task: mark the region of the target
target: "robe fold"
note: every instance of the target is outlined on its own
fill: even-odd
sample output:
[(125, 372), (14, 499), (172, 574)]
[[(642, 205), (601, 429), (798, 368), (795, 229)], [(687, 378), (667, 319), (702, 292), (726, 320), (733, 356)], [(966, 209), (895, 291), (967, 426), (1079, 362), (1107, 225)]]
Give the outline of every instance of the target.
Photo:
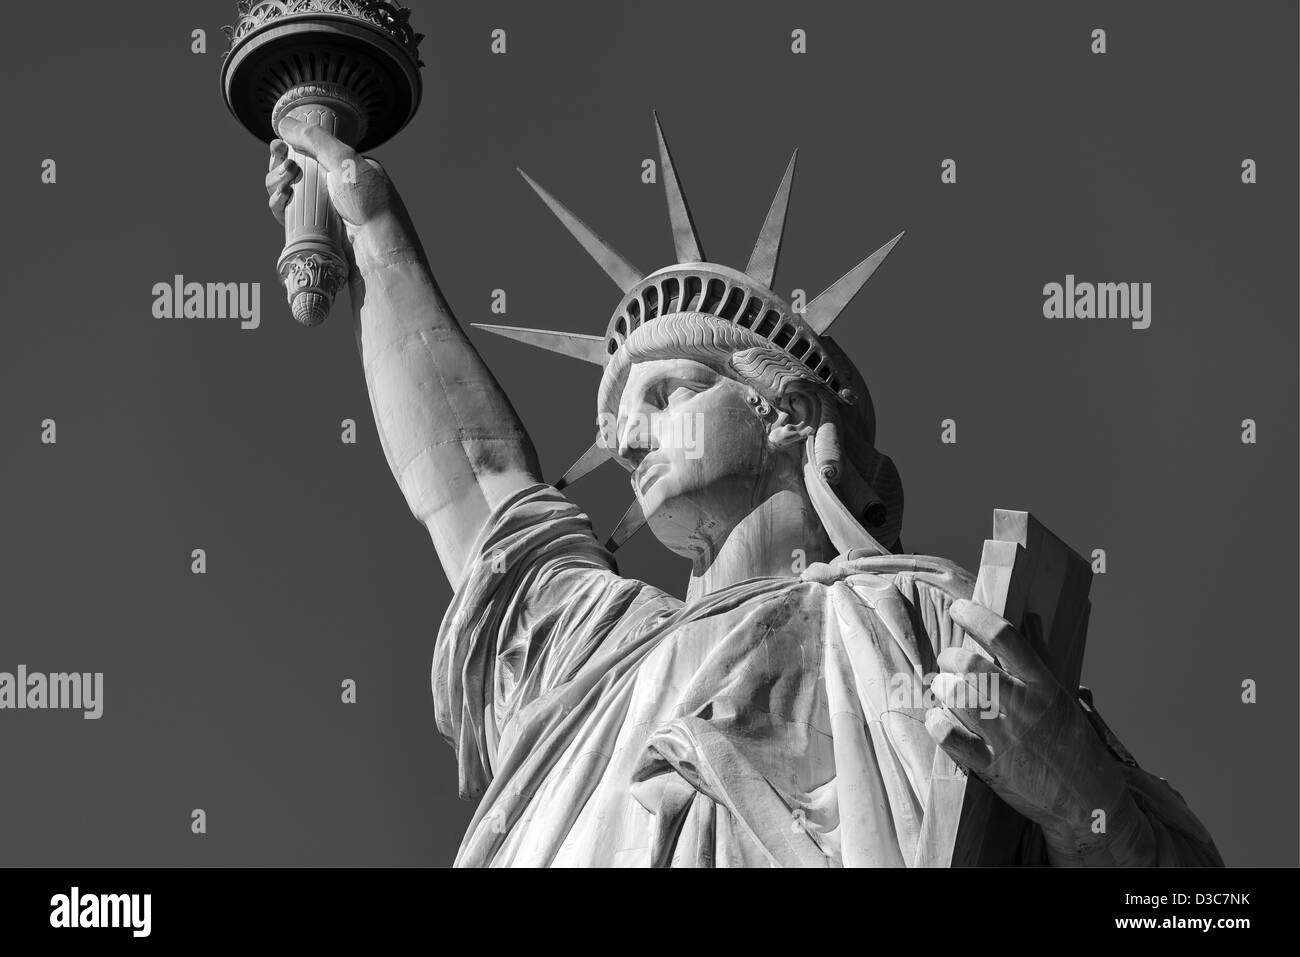
[[(965, 637), (948, 612), (952, 600), (971, 597), (974, 577), (948, 560), (920, 555), (878, 555), (811, 564), (799, 577), (749, 579), (689, 603), (619, 574), (582, 511), (550, 486), (534, 484), (496, 507), (477, 542), (464, 578), (443, 619), (434, 652), (432, 680), (438, 728), (457, 753), (461, 796), (480, 803), (457, 855), (456, 866), (910, 866), (918, 853), (936, 744), (925, 729), (924, 678), (937, 670), (937, 654)], [(1134, 795), (1157, 835), (1160, 864), (1220, 864), (1209, 836), (1167, 783), (1137, 767), (1085, 699), (1085, 710), (1121, 765)]]

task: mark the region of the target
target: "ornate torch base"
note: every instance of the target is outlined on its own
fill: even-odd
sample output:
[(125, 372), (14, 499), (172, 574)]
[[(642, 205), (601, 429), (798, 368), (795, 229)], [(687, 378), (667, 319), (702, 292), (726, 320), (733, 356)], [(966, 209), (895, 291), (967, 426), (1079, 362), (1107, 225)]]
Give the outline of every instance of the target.
[[(326, 174), (315, 160), (291, 150), (289, 155), (303, 170), (302, 180), (285, 210), (285, 245), (277, 266), (294, 318), (304, 325), (314, 326), (324, 321), (338, 292), (346, 282), (349, 268), (343, 252), (344, 228), (329, 199)], [(318, 125), (345, 142), (358, 143), (365, 131), (365, 115), (346, 87), (330, 83), (296, 85), (281, 96), (272, 112), (272, 126), (278, 131), (281, 119), (288, 116), (307, 124)]]

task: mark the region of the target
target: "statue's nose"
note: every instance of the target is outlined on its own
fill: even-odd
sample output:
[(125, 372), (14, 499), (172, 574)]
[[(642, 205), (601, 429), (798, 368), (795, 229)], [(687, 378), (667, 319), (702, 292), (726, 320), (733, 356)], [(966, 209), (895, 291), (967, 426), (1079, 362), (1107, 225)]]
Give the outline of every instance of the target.
[(640, 413), (632, 413), (622, 424), (618, 439), (618, 456), (630, 463), (634, 470), (648, 453), (658, 447), (648, 416)]

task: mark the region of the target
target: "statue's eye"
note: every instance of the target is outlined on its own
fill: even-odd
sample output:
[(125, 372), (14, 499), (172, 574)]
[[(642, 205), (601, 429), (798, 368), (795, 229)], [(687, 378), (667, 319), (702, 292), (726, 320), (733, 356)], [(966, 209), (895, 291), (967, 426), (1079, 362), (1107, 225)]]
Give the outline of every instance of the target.
[(666, 404), (670, 404), (688, 399), (697, 393), (699, 390), (690, 386), (682, 385), (676, 385), (667, 390)]
[(665, 378), (654, 385), (647, 393), (647, 399), (655, 408), (664, 409), (671, 405), (680, 403), (703, 391), (710, 387), (705, 383), (683, 378)]

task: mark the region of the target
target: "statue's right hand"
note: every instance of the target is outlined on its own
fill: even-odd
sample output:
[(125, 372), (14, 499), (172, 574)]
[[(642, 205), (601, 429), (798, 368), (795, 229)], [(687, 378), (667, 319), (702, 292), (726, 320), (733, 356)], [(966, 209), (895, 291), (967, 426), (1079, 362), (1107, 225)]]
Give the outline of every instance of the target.
[(291, 199), (293, 186), (301, 180), (302, 169), (289, 155), (290, 149), (315, 159), (325, 173), (331, 203), (347, 227), (349, 234), (396, 207), (396, 192), (379, 162), (363, 157), (320, 126), (305, 124), (291, 117), (283, 117), (280, 122), (280, 132), (284, 138), (273, 140), (270, 145), (270, 169), (265, 180), (271, 212), (282, 225), (286, 207)]

